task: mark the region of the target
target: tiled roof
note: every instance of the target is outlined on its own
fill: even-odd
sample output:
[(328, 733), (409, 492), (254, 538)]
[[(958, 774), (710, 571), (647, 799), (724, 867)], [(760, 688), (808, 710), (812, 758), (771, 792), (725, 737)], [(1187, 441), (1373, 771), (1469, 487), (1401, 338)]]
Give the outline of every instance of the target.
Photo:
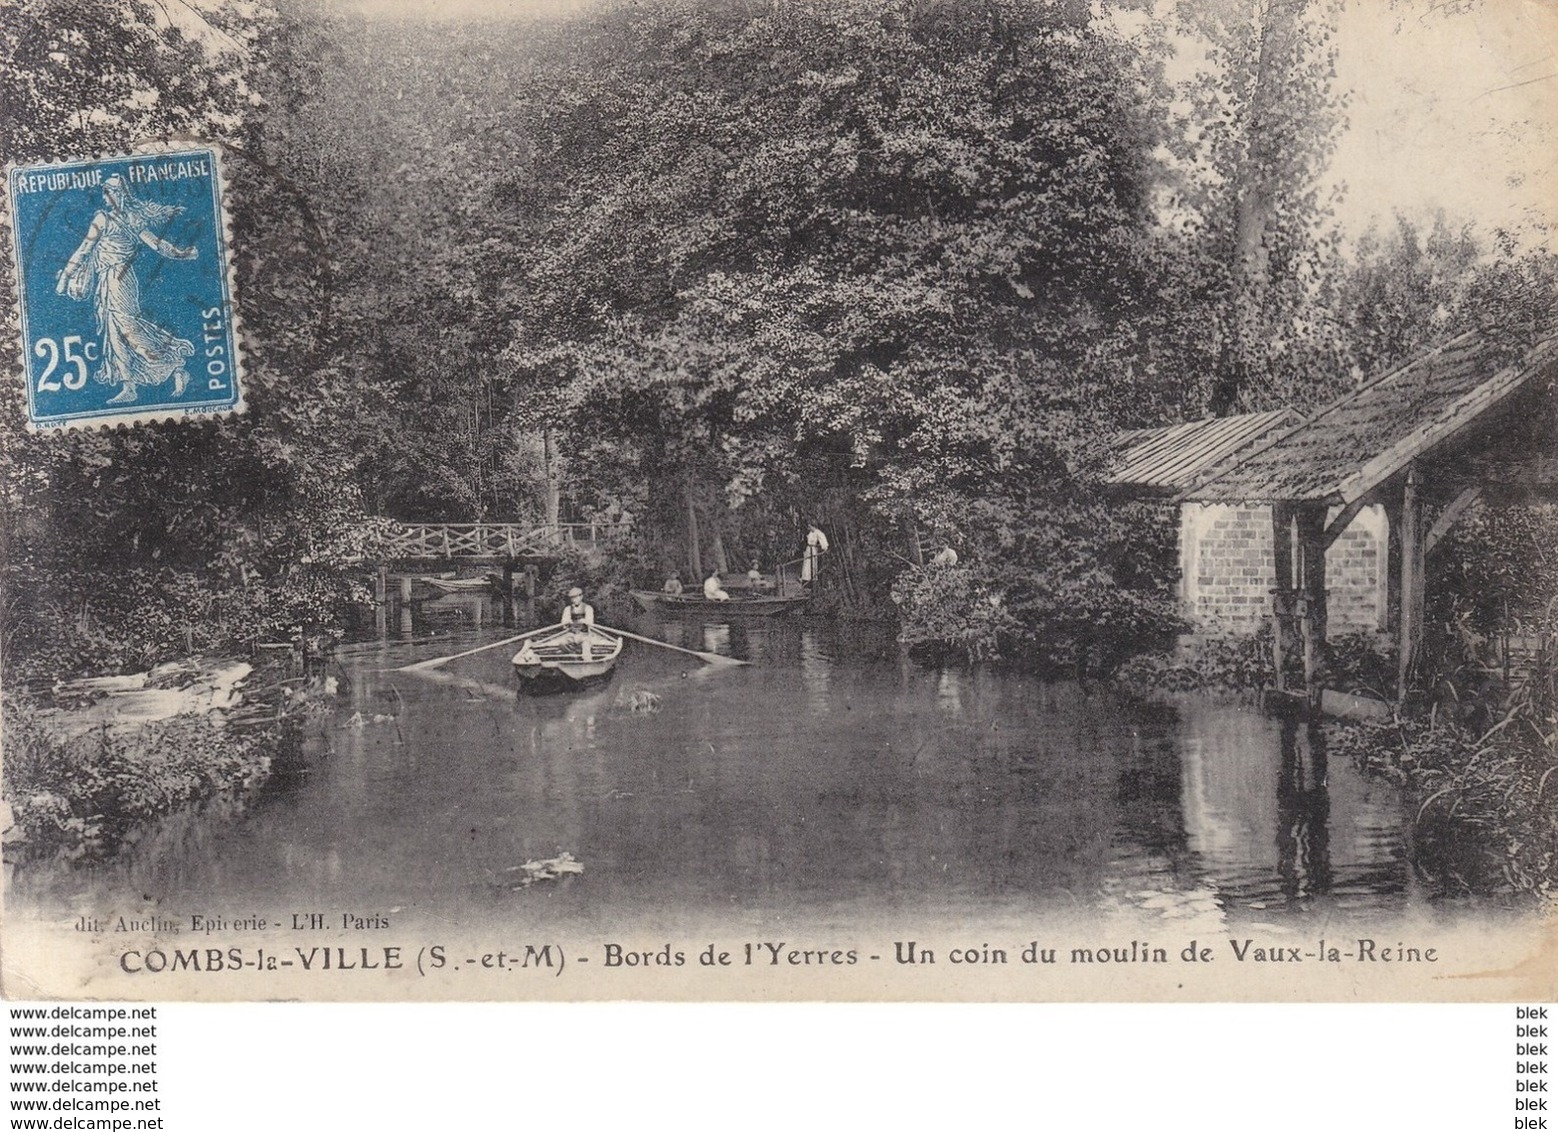
[(1180, 498), (1211, 501), (1274, 501), (1351, 503), (1436, 446), (1458, 436), (1477, 419), (1558, 363), (1558, 335), (1549, 335), (1511, 361), (1506, 343), (1487, 333), (1473, 330), (1355, 389), (1297, 425), (1242, 453), (1235, 453), (1207, 468)]
[(1246, 449), (1274, 431), (1298, 422), (1300, 416), (1289, 409), (1202, 420), (1120, 434), (1114, 443), (1121, 457), (1105, 483), (1144, 492), (1176, 493), (1194, 484), (1198, 474), (1220, 460)]

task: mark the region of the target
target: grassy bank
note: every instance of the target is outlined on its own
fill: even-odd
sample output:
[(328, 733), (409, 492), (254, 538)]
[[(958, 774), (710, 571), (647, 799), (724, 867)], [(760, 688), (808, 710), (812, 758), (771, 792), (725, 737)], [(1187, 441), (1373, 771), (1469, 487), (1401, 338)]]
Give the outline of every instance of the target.
[(1506, 893), (1537, 903), (1558, 902), (1558, 753), (1552, 732), (1545, 735), (1516, 713), (1490, 731), (1478, 735), (1459, 724), (1435, 718), (1330, 725), (1332, 754), (1350, 757), (1365, 771), (1400, 782), (1413, 808), (1412, 853), (1416, 866), (1449, 892)]
[(10, 815), (4, 835), (6, 859), (15, 863), (57, 857), (81, 862), (105, 859), (136, 839), (157, 820), (176, 811), (218, 800), (242, 804), (253, 797), (279, 770), (301, 758), (302, 723), (311, 710), (312, 697), (288, 693), (267, 703), (250, 700), (239, 711), (208, 710), (137, 724), (81, 726), (81, 712), (59, 707), (40, 696), (9, 694), (3, 700), (5, 757), (3, 798)]

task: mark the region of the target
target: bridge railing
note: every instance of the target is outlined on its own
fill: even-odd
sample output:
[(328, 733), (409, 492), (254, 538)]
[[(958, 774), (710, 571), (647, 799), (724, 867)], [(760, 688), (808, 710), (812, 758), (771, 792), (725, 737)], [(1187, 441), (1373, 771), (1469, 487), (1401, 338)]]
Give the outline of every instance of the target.
[(618, 525), (599, 523), (569, 523), (534, 525), (506, 523), (424, 523), (396, 522), (382, 543), (383, 555), (392, 559), (500, 558), (542, 555), (568, 545), (590, 548)]

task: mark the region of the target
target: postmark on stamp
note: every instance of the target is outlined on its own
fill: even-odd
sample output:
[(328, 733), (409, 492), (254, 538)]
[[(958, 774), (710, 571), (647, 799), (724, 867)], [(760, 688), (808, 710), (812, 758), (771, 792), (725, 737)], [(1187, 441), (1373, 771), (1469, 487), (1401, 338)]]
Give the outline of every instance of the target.
[(17, 275), (29, 428), (36, 429), (105, 425), (239, 412), (244, 407), (218, 151), (198, 146), (136, 155), (10, 168), (8, 185)]

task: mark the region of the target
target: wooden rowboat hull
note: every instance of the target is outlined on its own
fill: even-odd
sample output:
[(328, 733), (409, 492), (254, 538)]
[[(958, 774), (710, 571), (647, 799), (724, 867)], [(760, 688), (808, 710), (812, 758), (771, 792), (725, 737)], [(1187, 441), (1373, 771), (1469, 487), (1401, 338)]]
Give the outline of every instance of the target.
[(511, 661), (521, 691), (536, 694), (573, 691), (601, 685), (610, 680), (623, 647), (623, 639), (592, 628), (587, 635), (590, 648), (587, 657), (582, 646), (586, 637), (561, 628), (556, 631), (529, 639)]
[(805, 595), (790, 597), (745, 597), (734, 595), (727, 601), (713, 601), (698, 595), (670, 595), (658, 591), (629, 591), (636, 603), (647, 612), (713, 614), (724, 616), (773, 616), (805, 604), (810, 599)]
[(532, 670), (515, 666), (521, 692), (538, 695), (578, 691), (600, 686), (610, 681), (614, 673), (615, 660), (597, 667), (585, 666), (539, 666)]

